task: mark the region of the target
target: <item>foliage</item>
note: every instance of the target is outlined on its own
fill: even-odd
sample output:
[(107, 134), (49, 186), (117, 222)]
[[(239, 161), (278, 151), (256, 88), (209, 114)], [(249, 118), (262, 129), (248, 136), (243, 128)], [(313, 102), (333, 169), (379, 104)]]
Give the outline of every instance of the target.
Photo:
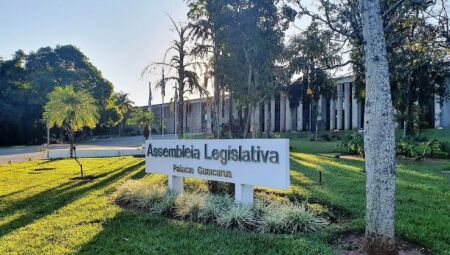
[(349, 135), (348, 135), (341, 141), (336, 145), (335, 150), (339, 152), (352, 154), (359, 155), (363, 157), (364, 157), (364, 139), (362, 134), (358, 133), (353, 133)]
[(194, 221), (198, 221), (200, 218), (200, 213), (206, 202), (206, 195), (197, 193), (183, 193), (176, 198), (175, 205), (175, 215), (180, 218), (189, 220)]
[(113, 200), (120, 204), (135, 207), (145, 211), (161, 215), (169, 215), (174, 208), (175, 204), (176, 196), (165, 187), (161, 185), (152, 185), (138, 181), (130, 180), (119, 186), (112, 196)]
[(152, 112), (145, 111), (144, 109), (140, 108), (134, 108), (136, 109), (132, 110), (127, 121), (127, 125), (136, 125), (143, 129), (146, 126), (150, 127), (153, 125), (154, 117)]
[(107, 127), (111, 129), (113, 127), (117, 126), (123, 119), (123, 114), (119, 108), (114, 101), (110, 101), (112, 102), (108, 102), (104, 109), (102, 110), (100, 115), (101, 117), (100, 122), (102, 123), (101, 126)]
[(281, 202), (277, 200), (263, 200), (257, 199), (253, 206), (244, 205), (235, 203), (231, 197), (227, 196), (200, 193), (196, 192), (185, 192), (177, 196), (167, 190), (167, 188), (160, 185), (152, 185), (136, 181), (128, 181), (120, 186), (112, 196), (117, 203), (139, 209), (146, 212), (162, 215), (174, 216), (178, 218), (196, 222), (209, 223), (213, 223), (226, 228), (236, 228), (242, 230), (258, 230), (262, 232), (273, 233), (287, 233), (314, 232), (323, 228), (327, 222), (323, 219), (315, 214), (312, 210), (307, 210), (304, 205), (297, 205), (287, 201)]
[(97, 122), (99, 115), (97, 106), (95, 105), (95, 101), (90, 94), (83, 90), (77, 91), (76, 92), (72, 86), (68, 86), (64, 87), (56, 87), (52, 92), (48, 94), (48, 101), (44, 107), (43, 117), (47, 122), (50, 128), (54, 126), (64, 128), (70, 138), (71, 143), (73, 143), (74, 133), (81, 130), (84, 127), (94, 128)]
[[(443, 97), (447, 97), (449, 92), (445, 87), (445, 79), (450, 76), (447, 59), (449, 44), (448, 8), (444, 0), (430, 1), (403, 1), (381, 0), (381, 8), (383, 13), (384, 31), (388, 56), (390, 74), (391, 90), (393, 105), (397, 112), (396, 116), (405, 130), (404, 136), (414, 134), (414, 129), (423, 128), (423, 124), (431, 113), (426, 111), (432, 94), (437, 94)], [(359, 11), (360, 0), (347, 0), (339, 1), (319, 0), (317, 8), (311, 8), (301, 1), (293, 1), (298, 19), (308, 16), (325, 28), (323, 32), (332, 31), (338, 44), (340, 54), (348, 54), (350, 59), (338, 66), (352, 65), (356, 87), (355, 95), (362, 100), (365, 96), (365, 84), (363, 60), (363, 42), (361, 24), (361, 19)]]
[(129, 205), (133, 204), (136, 205), (139, 198), (142, 197), (146, 196), (150, 190), (151, 186), (149, 184), (133, 180), (131, 180), (127, 181), (118, 187), (116, 191), (113, 195), (112, 198), (118, 203), (124, 205)]
[[(184, 113), (183, 108), (186, 94), (192, 94), (197, 91), (201, 95), (207, 95), (208, 93), (207, 89), (199, 82), (199, 78), (195, 70), (200, 64), (190, 59), (191, 54), (191, 49), (188, 44), (189, 38), (191, 31), (191, 27), (181, 24), (182, 23), (176, 24), (169, 15), (170, 19), (177, 37), (166, 51), (164, 59), (162, 62), (155, 62), (149, 65), (143, 70), (143, 74), (149, 72), (153, 71), (158, 67), (163, 67), (162, 80), (156, 84), (165, 92), (166, 81), (172, 81), (176, 82), (175, 98), (177, 99), (178, 109), (177, 132), (178, 136), (183, 137), (184, 130), (183, 123)], [(167, 76), (164, 76), (164, 67), (170, 71), (171, 75)], [(165, 60), (168, 55), (169, 60)]]
[(319, 95), (330, 96), (334, 96), (333, 92), (334, 84), (328, 70), (341, 62), (341, 58), (337, 53), (337, 49), (338, 45), (332, 41), (334, 34), (330, 31), (321, 29), (319, 23), (313, 21), (302, 34), (295, 35), (291, 40), (285, 51), (285, 60), (288, 64), (288, 71), (292, 74), (300, 74), (304, 76), (295, 84), (303, 88), (297, 91), (293, 88), (290, 96), (291, 108), (295, 108), (299, 105), (299, 101), (309, 97), (313, 100), (319, 100)]
[(439, 144), (439, 150), (444, 153), (447, 158), (450, 158), (450, 142), (446, 141), (441, 141)]
[(417, 146), (416, 142), (412, 139), (408, 138), (403, 138), (396, 142), (396, 151), (397, 155), (401, 155), (412, 158), (416, 157), (418, 155), (417, 150)]
[[(271, 253), (294, 254), (301, 250), (303, 254), (335, 254), (329, 242), (329, 236), (337, 236), (347, 231), (363, 233), (364, 227), (365, 207), (363, 162), (359, 159), (338, 159), (322, 154), (333, 151), (334, 143), (316, 142), (322, 149), (318, 152), (315, 146), (300, 146), (309, 143), (306, 132), (303, 137), (290, 139), (305, 153), (291, 152), (291, 189), (276, 192), (289, 197), (309, 198), (327, 206), (334, 213), (336, 224), (322, 232), (291, 236), (281, 235), (263, 235), (220, 228), (212, 224), (202, 225), (185, 221), (174, 220), (135, 210), (127, 210), (111, 203), (110, 194), (128, 179), (136, 179), (151, 185), (163, 185), (167, 180), (164, 176), (155, 174), (143, 174), (144, 163), (142, 159), (132, 157), (81, 159), (84, 164), (89, 166), (90, 174), (96, 177), (94, 182), (84, 182), (82, 186), (76, 181), (70, 181), (78, 167), (69, 160), (35, 161), (10, 164), (0, 164), (0, 254), (65, 254), (69, 253), (90, 254), (106, 253), (115, 254), (119, 250), (125, 254), (174, 253), (189, 246), (189, 252), (201, 254), (214, 254), (223, 249), (225, 242), (229, 254), (264, 254)], [(447, 239), (450, 234), (450, 229), (443, 227), (443, 223), (450, 220), (448, 213), (448, 179), (443, 171), (450, 168), (450, 161), (436, 159), (432, 161), (398, 161), (397, 174), (398, 182), (396, 204), (397, 221), (396, 233), (401, 236), (408, 236), (408, 240), (421, 244), (438, 254), (448, 254), (450, 247)], [(430, 138), (437, 137), (448, 139), (448, 130), (424, 130), (423, 134)], [(319, 168), (323, 173), (323, 185), (313, 184)], [(204, 189), (204, 182), (188, 180), (189, 186)], [(162, 243), (161, 238), (168, 236), (181, 237), (175, 239), (169, 238)], [(266, 193), (274, 190), (258, 188)]]
[[(42, 120), (43, 107), (47, 99), (47, 94), (54, 90), (56, 86), (73, 86), (75, 91), (83, 90), (90, 94), (94, 99), (100, 115), (109, 113), (104, 111), (113, 100), (113, 85), (103, 77), (101, 73), (77, 47), (70, 45), (52, 47), (44, 47), (27, 54), (19, 49), (10, 60), (0, 61), (0, 110), (0, 128), (2, 132), (0, 139), (0, 145), (44, 143), (45, 139), (45, 124)], [(99, 126), (105, 126), (102, 120), (109, 121), (104, 117), (99, 115), (98, 122)], [(103, 129), (99, 128), (95, 133), (101, 133)]]
[[(238, 103), (238, 107), (248, 112), (251, 107), (269, 98), (277, 91), (280, 83), (286, 80), (284, 73), (276, 63), (280, 59), (283, 47), (283, 39), (289, 17), (287, 7), (282, 9), (277, 8), (281, 1), (260, 1), (256, 0), (246, 1), (223, 0), (215, 1), (191, 0), (189, 4), (189, 16), (193, 30), (193, 34), (196, 45), (196, 55), (202, 57), (208, 57), (206, 79), (213, 78), (214, 86), (213, 122), (214, 127), (213, 131), (217, 137), (221, 135), (217, 114), (219, 106), (219, 98), (226, 91)], [(242, 132), (246, 137), (251, 114), (245, 114), (246, 118), (238, 123)], [(229, 134), (231, 135), (232, 128), (228, 128)], [(230, 120), (234, 119), (230, 113)], [(256, 130), (252, 135), (257, 134)]]
[(432, 139), (425, 143), (425, 147), (422, 156), (423, 157), (425, 158), (426, 156), (433, 157), (435, 156), (435, 152), (440, 148), (440, 142), (436, 139)]
[(311, 212), (306, 209), (305, 205), (299, 204), (301, 205), (287, 204), (289, 205), (275, 206), (269, 206), (267, 212), (263, 216), (261, 220), (261, 224), (259, 227), (260, 231), (266, 233), (302, 233), (315, 232), (320, 230), (327, 226), (328, 222), (324, 219), (315, 215)]
[(206, 201), (204, 205), (199, 213), (199, 218), (200, 218), (202, 222), (212, 222), (216, 220), (221, 214), (224, 210), (227, 210), (227, 208), (231, 207), (234, 202), (232, 198), (227, 196), (223, 196), (219, 195), (209, 194), (206, 199)]
[(227, 228), (236, 228), (240, 230), (244, 230), (253, 229), (256, 224), (253, 211), (251, 206), (244, 205), (240, 204), (234, 204), (223, 211), (216, 220), (218, 225)]

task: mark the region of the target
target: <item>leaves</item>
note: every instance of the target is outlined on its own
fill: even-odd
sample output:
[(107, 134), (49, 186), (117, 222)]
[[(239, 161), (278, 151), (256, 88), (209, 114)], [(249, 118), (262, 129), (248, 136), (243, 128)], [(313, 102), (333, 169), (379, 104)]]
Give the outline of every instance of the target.
[(50, 127), (56, 126), (59, 127), (64, 127), (74, 132), (80, 131), (84, 127), (94, 128), (95, 127), (99, 117), (98, 108), (94, 99), (90, 94), (83, 90), (75, 91), (72, 86), (59, 87), (58, 85), (48, 96), (48, 101), (44, 107), (44, 111), (43, 115), (45, 120), (47, 121)]

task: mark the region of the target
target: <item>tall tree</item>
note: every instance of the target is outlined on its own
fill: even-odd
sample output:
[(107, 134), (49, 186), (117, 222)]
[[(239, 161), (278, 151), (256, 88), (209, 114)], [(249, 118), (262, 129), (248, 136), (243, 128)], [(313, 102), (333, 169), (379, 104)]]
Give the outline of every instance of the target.
[[(450, 69), (445, 67), (448, 63), (443, 56), (450, 46), (449, 35), (449, 23), (446, 0), (418, 0), (414, 1), (394, 0), (380, 0), (380, 8), (386, 41), (386, 47), (391, 74), (391, 87), (394, 105), (398, 113), (399, 121), (406, 125), (405, 134), (412, 134), (413, 126), (419, 126), (416, 102), (423, 108), (431, 101), (433, 93), (443, 97), (448, 95), (444, 82), (445, 78), (450, 76)], [(336, 38), (340, 39), (342, 46), (341, 54), (348, 54), (350, 58), (339, 66), (351, 64), (355, 78), (357, 96), (364, 100), (365, 81), (364, 81), (363, 42), (361, 19), (359, 11), (360, 0), (317, 0), (318, 7), (316, 11), (308, 8), (299, 0), (292, 0), (298, 8), (298, 17), (306, 15), (326, 26), (336, 34)], [(421, 51), (427, 53), (422, 55)]]
[[(143, 73), (150, 72), (152, 67), (162, 66), (167, 68), (174, 73), (171, 75), (164, 77), (165, 81), (172, 80), (177, 81), (177, 89), (176, 87), (178, 109), (177, 134), (181, 137), (183, 137), (185, 128), (184, 127), (183, 119), (185, 118), (183, 109), (185, 108), (184, 102), (186, 94), (191, 94), (197, 92), (201, 94), (208, 94), (207, 90), (202, 85), (199, 81), (198, 74), (193, 70), (202, 63), (195, 62), (192, 57), (192, 53), (189, 44), (191, 30), (188, 25), (176, 24), (171, 17), (169, 17), (178, 38), (172, 42), (172, 45), (167, 49), (163, 62), (155, 62), (145, 67)], [(170, 56), (169, 60), (165, 61), (168, 54)]]
[(395, 144), (392, 103), (389, 78), (389, 70), (383, 24), (379, 0), (361, 0), (360, 5), (363, 39), (366, 88), (365, 114), (364, 137), (366, 180), (366, 223), (365, 248), (369, 255), (393, 254), (397, 253), (394, 236), (395, 180), (395, 170), (396, 166), (395, 153)]
[(122, 135), (123, 128), (126, 121), (129, 116), (129, 112), (132, 110), (134, 102), (133, 101), (129, 99), (129, 94), (121, 91), (114, 94), (116, 104), (120, 112), (123, 116), (123, 118), (121, 121), (119, 134)]
[(145, 111), (144, 109), (140, 108), (134, 108), (130, 113), (130, 115), (126, 123), (129, 125), (137, 125), (144, 136), (146, 140), (148, 139), (150, 130), (151, 130), (154, 120), (154, 116), (152, 112)]
[[(4, 131), (0, 139), (0, 144), (33, 144), (42, 143), (45, 138), (45, 125), (42, 121), (42, 110), (46, 100), (47, 94), (57, 86), (71, 85), (76, 89), (83, 89), (90, 93), (96, 101), (101, 115), (107, 114), (106, 108), (112, 103), (113, 87), (111, 83), (104, 78), (100, 72), (79, 49), (71, 45), (41, 48), (34, 52), (27, 54), (19, 50), (11, 60), (7, 60), (0, 64), (0, 103), (5, 111), (0, 111), (0, 128)], [(99, 127), (104, 126), (103, 120), (108, 118), (100, 118)]]
[(288, 62), (288, 69), (291, 75), (302, 75), (300, 81), (296, 82), (290, 87), (289, 92), (290, 101), (292, 107), (297, 107), (300, 100), (304, 100), (304, 103), (309, 105), (311, 116), (309, 116), (309, 130), (316, 138), (319, 127), (319, 119), (318, 121), (319, 112), (318, 101), (321, 95), (329, 97), (334, 96), (332, 92), (334, 85), (331, 75), (329, 73), (329, 69), (341, 62), (341, 57), (337, 54), (339, 45), (333, 42), (334, 33), (320, 28), (318, 23), (313, 21), (304, 32), (294, 36), (291, 40), (284, 53), (286, 62)]
[[(194, 1), (198, 5), (191, 5), (192, 9), (203, 15), (204, 19), (202, 23), (206, 29), (200, 30), (209, 32), (203, 34), (210, 35), (209, 39), (214, 41), (209, 45), (215, 50), (212, 54), (214, 62), (213, 69), (215, 83), (215, 105), (218, 101), (219, 93), (227, 91), (231, 98), (238, 102), (238, 107), (245, 110), (245, 120), (240, 124), (245, 137), (250, 125), (251, 116), (255, 114), (255, 106), (273, 94), (275, 90), (277, 69), (275, 64), (282, 51), (282, 41), (286, 27), (285, 17), (276, 6), (279, 1), (262, 1), (258, 0), (238, 1), (230, 0), (202, 1)], [(251, 135), (255, 136), (258, 131), (255, 126)], [(201, 23), (198, 19), (196, 24)], [(198, 6), (203, 6), (203, 9)]]
[(221, 89), (220, 75), (218, 68), (219, 60), (223, 43), (217, 40), (217, 35), (223, 27), (219, 27), (220, 22), (216, 21), (221, 18), (220, 14), (220, 10), (223, 4), (222, 1), (192, 0), (187, 0), (189, 9), (188, 16), (191, 21), (189, 25), (192, 30), (192, 39), (194, 43), (194, 47), (192, 50), (193, 55), (196, 57), (205, 59), (206, 70), (204, 74), (205, 89), (207, 86), (208, 80), (212, 79), (213, 85), (212, 124), (212, 131), (215, 137), (219, 138), (221, 133), (219, 119), (219, 109)]
[[(73, 158), (75, 151), (75, 147), (74, 143), (75, 137), (75, 133), (81, 130), (85, 127), (94, 128), (99, 118), (98, 110), (95, 99), (90, 94), (84, 90), (76, 91), (73, 86), (69, 86), (61, 87), (57, 86), (48, 96), (48, 102), (45, 104), (43, 116), (50, 128), (56, 126), (64, 129), (70, 141), (70, 158)], [(84, 179), (82, 166), (76, 158), (76, 153), (75, 158), (80, 166), (80, 177)]]

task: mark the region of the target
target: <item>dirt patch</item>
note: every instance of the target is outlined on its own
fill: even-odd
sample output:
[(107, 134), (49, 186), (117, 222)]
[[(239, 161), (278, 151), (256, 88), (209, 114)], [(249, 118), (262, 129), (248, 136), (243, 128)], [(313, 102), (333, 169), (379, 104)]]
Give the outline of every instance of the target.
[[(364, 238), (364, 234), (347, 234), (340, 237), (335, 241), (334, 247), (334, 251), (338, 254), (349, 255), (361, 255), (368, 254), (363, 251)], [(399, 255), (432, 255), (431, 251), (421, 246), (411, 242), (398, 238), (397, 237), (396, 242), (397, 249)]]

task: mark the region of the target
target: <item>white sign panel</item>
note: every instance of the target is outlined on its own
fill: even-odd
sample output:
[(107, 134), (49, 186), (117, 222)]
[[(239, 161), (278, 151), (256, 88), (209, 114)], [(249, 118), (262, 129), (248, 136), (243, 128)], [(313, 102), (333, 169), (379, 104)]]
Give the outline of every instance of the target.
[(200, 140), (148, 140), (146, 148), (146, 172), (167, 174), (172, 176), (189, 177), (233, 183), (251, 185), (255, 185), (276, 188), (285, 189), (289, 188), (289, 139), (234, 139), (212, 140), (202, 139)]

